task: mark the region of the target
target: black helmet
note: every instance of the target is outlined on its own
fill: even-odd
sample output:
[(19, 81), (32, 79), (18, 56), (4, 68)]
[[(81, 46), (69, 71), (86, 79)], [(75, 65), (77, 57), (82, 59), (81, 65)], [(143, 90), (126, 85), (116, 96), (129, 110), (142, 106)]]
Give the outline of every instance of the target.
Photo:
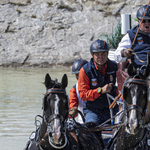
[[(147, 7), (147, 5), (143, 5), (145, 6), (142, 6), (138, 9), (137, 14), (137, 19), (142, 20), (142, 18), (144, 14)], [(150, 19), (150, 7), (149, 5), (146, 13), (144, 17), (145, 21), (147, 19)]]
[(109, 49), (108, 45), (105, 41), (101, 40), (97, 39), (99, 40), (97, 40), (91, 44), (90, 49), (91, 54), (92, 53), (97, 52), (107, 51), (108, 53)]
[(79, 73), (79, 72), (82, 66), (83, 67), (87, 62), (88, 64), (88, 61), (81, 59), (78, 60), (73, 63), (72, 70), (72, 74), (76, 74)]

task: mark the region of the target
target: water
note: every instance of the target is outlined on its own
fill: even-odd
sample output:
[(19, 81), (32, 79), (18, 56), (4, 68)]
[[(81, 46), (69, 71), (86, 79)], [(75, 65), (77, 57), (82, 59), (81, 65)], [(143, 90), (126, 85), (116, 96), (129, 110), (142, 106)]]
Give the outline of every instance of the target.
[(35, 130), (34, 121), (35, 117), (37, 114), (42, 115), (42, 101), (43, 95), (45, 92), (45, 87), (43, 83), (45, 78), (46, 73), (49, 73), (52, 79), (53, 79), (57, 78), (60, 83), (61, 79), (64, 73), (66, 73), (68, 77), (68, 82), (67, 93), (68, 95), (70, 89), (76, 82), (75, 76), (71, 74), (71, 70), (69, 69), (64, 68), (60, 69), (38, 68), (21, 68), (17, 69), (11, 68), (0, 68), (0, 147), (4, 150), (20, 150), (24, 148), (31, 132)]

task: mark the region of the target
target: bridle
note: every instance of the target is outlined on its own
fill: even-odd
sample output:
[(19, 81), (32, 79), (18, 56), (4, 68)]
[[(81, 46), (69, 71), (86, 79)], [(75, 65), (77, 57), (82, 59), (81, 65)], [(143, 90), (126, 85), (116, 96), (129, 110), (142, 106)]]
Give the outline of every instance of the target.
[[(54, 88), (50, 88), (52, 89), (48, 89), (45, 94), (44, 97), (47, 97), (49, 94), (54, 93), (52, 94), (57, 93), (55, 94), (61, 93), (66, 95), (67, 97), (66, 92), (64, 89)], [(61, 122), (63, 122), (64, 118), (59, 114), (55, 114), (51, 115), (47, 114), (47, 113), (44, 109), (44, 115), (45, 113), (48, 117), (49, 115), (49, 122), (47, 123), (51, 123), (54, 119), (60, 119)], [(44, 116), (44, 120), (47, 124), (45, 116), (45, 114)], [(44, 104), (43, 103), (43, 105), (44, 105)]]
[[(138, 122), (140, 122), (140, 126), (142, 127), (142, 123), (141, 125), (143, 118), (142, 120), (143, 116), (144, 118), (145, 112), (146, 111), (144, 108), (145, 111), (143, 111), (143, 109), (141, 107), (135, 104), (131, 104), (131, 105), (127, 103), (125, 99), (125, 95), (124, 91), (127, 84), (128, 83), (142, 84), (143, 85), (148, 89), (148, 82), (146, 80), (139, 78), (141, 79), (134, 78), (130, 78), (126, 81), (126, 85), (124, 85), (122, 93), (123, 93), (124, 103), (125, 101), (126, 106), (128, 106), (127, 109), (127, 114), (132, 110), (136, 110), (137, 111), (141, 114), (141, 118), (142, 117), (140, 121)], [(147, 102), (146, 101), (145, 108), (147, 106)]]
[[(130, 83), (141, 84), (147, 87), (145, 88), (148, 88), (148, 82), (146, 80), (140, 79), (131, 78), (127, 80), (127, 83)], [(134, 109), (141, 113), (142, 115), (143, 111), (142, 108), (137, 105), (135, 105), (131, 104), (133, 105), (129, 105), (128, 110), (128, 112)]]
[[(128, 129), (129, 121), (128, 123), (129, 119), (128, 121), (128, 115), (131, 110), (135, 110), (141, 114), (139, 120), (138, 119), (139, 129), (141, 129), (143, 131), (145, 127), (143, 124), (144, 122), (143, 123), (144, 119), (146, 110), (146, 107), (148, 102), (147, 98), (146, 101), (145, 105), (143, 109), (139, 106), (136, 104), (131, 104), (131, 105), (126, 101), (125, 92), (125, 88), (131, 85), (131, 84), (144, 85), (146, 88), (148, 92), (148, 86), (149, 88), (147, 80), (144, 80), (146, 79), (140, 77), (139, 74), (136, 74), (133, 78), (129, 78), (127, 79), (125, 84), (124, 85), (122, 90), (123, 96), (124, 101), (125, 105), (126, 108), (123, 108), (127, 111), (125, 113), (126, 119), (125, 124), (123, 126), (125, 127), (125, 131), (129, 134), (126, 134), (125, 138), (126, 136), (126, 138), (132, 136), (133, 134), (131, 136), (130, 132), (127, 132), (131, 130)], [(147, 136), (147, 132), (148, 132), (147, 130), (146, 133), (143, 135), (141, 140), (139, 140), (141, 141), (137, 143), (135, 147), (132, 148), (134, 149), (138, 149), (140, 146), (141, 148)], [(137, 132), (135, 134), (139, 131), (141, 130), (137, 130)], [(140, 78), (137, 78), (138, 77)], [(143, 86), (142, 87), (143, 89)]]
[[(68, 97), (66, 93), (66, 90), (62, 88), (62, 85), (56, 81), (58, 80), (56, 79), (55, 78), (55, 83), (52, 88), (48, 89), (47, 90), (45, 94), (44, 95), (44, 100), (46, 96), (47, 97), (49, 94), (53, 93), (51, 94), (60, 94), (60, 93), (64, 94), (67, 98), (68, 100)], [(45, 110), (44, 109), (44, 114), (45, 114), (46, 114), (49, 118), (50, 119), (48, 123), (50, 123), (55, 119), (60, 119), (61, 122), (65, 121), (64, 120), (63, 116), (62, 116), (59, 114), (55, 114), (51, 115), (47, 114)], [(44, 115), (44, 121), (47, 123), (45, 116), (46, 115)], [(56, 88), (56, 86), (59, 86), (61, 88)], [(43, 105), (44, 107), (44, 104)]]
[[(49, 89), (47, 89), (45, 95), (44, 93), (43, 106), (44, 108), (44, 101), (46, 97), (50, 94), (60, 94), (60, 93), (65, 95), (67, 99), (67, 103), (69, 102), (68, 99), (68, 95), (67, 97), (66, 91), (67, 90), (63, 89), (61, 84), (57, 82), (57, 79), (55, 79), (55, 83), (53, 87)], [(61, 120), (59, 121), (63, 123), (65, 120), (65, 119), (62, 115), (58, 114), (54, 114), (50, 115), (43, 109), (43, 115), (44, 121), (48, 126), (53, 120), (57, 119)], [(62, 146), (60, 141), (59, 144), (61, 145), (55, 145), (52, 140), (50, 136), (48, 138), (49, 142), (51, 146), (57, 149), (61, 149), (65, 147), (67, 144), (67, 140), (66, 133), (62, 133), (64, 134), (65, 141), (63, 145)], [(49, 120), (47, 123), (46, 119), (46, 116), (48, 116)], [(67, 113), (67, 115), (65, 117), (69, 115)], [(61, 88), (58, 88), (59, 87)]]

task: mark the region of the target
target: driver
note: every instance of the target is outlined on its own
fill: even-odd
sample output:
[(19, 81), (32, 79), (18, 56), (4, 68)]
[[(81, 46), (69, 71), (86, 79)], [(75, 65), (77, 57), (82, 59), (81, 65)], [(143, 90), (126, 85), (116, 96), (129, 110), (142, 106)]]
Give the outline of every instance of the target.
[[(116, 50), (114, 54), (114, 57), (117, 62), (123, 62), (127, 60), (127, 58), (131, 58), (132, 63), (133, 63), (135, 68), (140, 67), (143, 65), (146, 65), (147, 61), (147, 53), (150, 52), (150, 5), (148, 8), (143, 21), (142, 24), (141, 22), (142, 18), (147, 7), (147, 5), (143, 5), (145, 6), (140, 7), (137, 12), (137, 17), (138, 21), (139, 24), (133, 28), (127, 32), (127, 34), (123, 37)], [(133, 41), (139, 27), (139, 25), (140, 24), (141, 24), (139, 32), (138, 31), (137, 37), (133, 45), (132, 44)], [(133, 51), (137, 55), (139, 59), (145, 62), (146, 63), (141, 62), (137, 59), (135, 55), (132, 55)], [(132, 46), (132, 50), (131, 48)]]
[[(123, 37), (116, 50), (114, 54), (114, 57), (117, 62), (123, 62), (130, 58), (135, 68), (139, 68), (142, 66), (147, 64), (147, 55), (150, 51), (150, 6), (148, 6), (148, 8), (143, 20), (143, 22), (141, 22), (143, 16), (147, 7), (147, 5), (143, 5), (145, 6), (140, 7), (137, 12), (138, 25), (133, 28), (127, 32), (127, 34)], [(148, 103), (148, 108), (146, 116), (146, 123), (150, 122), (150, 100)], [(133, 45), (132, 44), (134, 40), (134, 38), (138, 30), (139, 26), (140, 24), (140, 29), (137, 35), (137, 37)], [(140, 60), (142, 60), (141, 62), (137, 59), (135, 55), (132, 55), (133, 52), (137, 55)], [(144, 64), (143, 62), (144, 60)]]
[[(81, 98), (85, 103), (83, 110), (83, 113), (86, 114), (85, 117), (85, 121), (88, 122), (95, 122), (98, 124), (100, 124), (104, 122), (108, 119), (110, 119), (110, 113), (108, 101), (106, 93), (110, 93), (111, 95), (115, 97), (116, 95), (116, 89), (111, 85), (115, 85), (116, 81), (116, 71), (118, 70), (117, 65), (115, 61), (111, 61), (108, 57), (109, 49), (108, 45), (105, 41), (101, 40), (98, 39), (92, 43), (90, 47), (90, 51), (92, 56), (91, 60), (80, 69), (78, 81), (78, 88), (79, 94)], [(114, 109), (113, 108), (114, 114), (118, 111), (118, 106), (116, 105)]]

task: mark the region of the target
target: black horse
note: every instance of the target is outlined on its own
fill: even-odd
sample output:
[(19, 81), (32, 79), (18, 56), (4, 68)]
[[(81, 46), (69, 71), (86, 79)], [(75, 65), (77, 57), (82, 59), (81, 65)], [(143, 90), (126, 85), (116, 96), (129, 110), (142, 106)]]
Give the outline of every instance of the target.
[(128, 68), (128, 71), (129, 77), (126, 81), (123, 87), (122, 94), (123, 92), (124, 104), (124, 111), (122, 121), (125, 125), (121, 126), (116, 135), (113, 139), (112, 144), (109, 145), (111, 146), (107, 148), (110, 150), (112, 149), (119, 150), (147, 150), (148, 148), (148, 144), (147, 146), (146, 139), (148, 134), (148, 130), (146, 128), (142, 128), (145, 123), (145, 116), (147, 107), (148, 99), (148, 92), (147, 94), (148, 88), (148, 84), (146, 80), (149, 74), (149, 64), (146, 68), (144, 73), (141, 73), (141, 69), (137, 69), (136, 71), (131, 63)]
[(97, 125), (98, 124), (92, 123), (87, 123), (82, 125), (78, 124), (72, 125), (73, 126), (68, 126), (68, 121), (67, 123), (68, 116), (69, 104), (68, 97), (66, 94), (65, 88), (67, 87), (68, 81), (66, 73), (62, 78), (62, 79), (61, 83), (57, 82), (57, 79), (51, 81), (51, 77), (47, 73), (45, 77), (45, 82), (46, 92), (43, 99), (43, 114), (42, 118), (43, 118), (42, 124), (37, 130), (35, 134), (35, 137), (30, 140), (27, 144), (25, 149), (23, 150), (53, 150), (57, 149), (70, 150), (100, 150), (104, 148), (103, 141), (102, 142), (101, 132), (87, 132), (82, 133), (68, 132), (67, 128), (72, 128), (76, 130), (81, 129), (93, 127)]

